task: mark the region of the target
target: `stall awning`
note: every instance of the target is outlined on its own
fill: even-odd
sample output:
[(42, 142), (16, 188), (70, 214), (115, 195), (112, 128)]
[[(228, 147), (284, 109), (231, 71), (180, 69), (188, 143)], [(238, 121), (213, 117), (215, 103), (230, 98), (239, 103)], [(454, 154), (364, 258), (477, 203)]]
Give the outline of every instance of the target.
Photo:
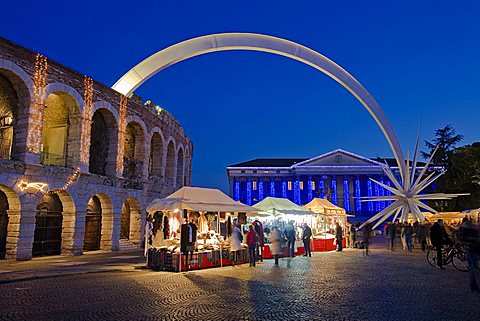
[(215, 189), (194, 187), (189, 187), (185, 186), (163, 199), (156, 199), (151, 202), (147, 208), (147, 212), (152, 213), (158, 211), (170, 211), (186, 209), (190, 211), (205, 212), (238, 212), (255, 213), (259, 211), (255, 208), (241, 203), (242, 202), (235, 201), (219, 190)]
[(268, 197), (258, 203), (252, 206), (259, 210), (259, 215), (264, 216), (294, 215), (309, 215), (314, 214), (310, 211), (305, 209), (289, 200), (285, 198), (280, 198)]
[(333, 204), (329, 201), (327, 199), (315, 198), (312, 201), (305, 205), (303, 207), (317, 214), (320, 214), (328, 216), (349, 216), (351, 215), (347, 215), (345, 209), (342, 208)]

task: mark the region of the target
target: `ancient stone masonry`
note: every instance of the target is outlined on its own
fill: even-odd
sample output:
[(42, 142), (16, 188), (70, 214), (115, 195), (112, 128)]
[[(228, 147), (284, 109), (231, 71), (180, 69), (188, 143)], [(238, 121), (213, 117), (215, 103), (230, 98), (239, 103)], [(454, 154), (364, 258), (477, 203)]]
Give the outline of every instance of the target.
[(0, 38), (0, 208), (3, 214), (0, 220), (0, 237), (0, 258), (27, 260), (35, 256), (62, 254), (80, 255), (89, 250), (118, 250), (129, 243), (139, 246), (142, 242), (146, 215), (145, 208), (155, 198), (164, 197), (191, 181), (191, 164), (193, 153), (193, 145), (178, 122), (170, 113), (149, 101), (145, 104), (139, 96), (126, 97), (87, 76), (72, 70), (42, 55)]

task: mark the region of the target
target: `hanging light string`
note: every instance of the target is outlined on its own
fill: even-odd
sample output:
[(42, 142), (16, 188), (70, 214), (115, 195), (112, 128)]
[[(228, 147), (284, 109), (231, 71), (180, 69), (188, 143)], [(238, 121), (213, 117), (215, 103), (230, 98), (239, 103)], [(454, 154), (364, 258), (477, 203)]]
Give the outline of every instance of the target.
[(117, 164), (116, 168), (118, 173), (122, 174), (123, 168), (124, 144), (126, 127), (127, 105), (127, 97), (121, 94), (120, 95), (119, 119), (118, 138), (118, 145)]
[(72, 185), (77, 182), (80, 176), (81, 172), (80, 167), (78, 167), (68, 176), (67, 181), (63, 187), (60, 189), (65, 190), (66, 190)]
[(34, 90), (33, 103), (31, 107), (31, 111), (29, 129), (29, 134), (27, 138), (27, 148), (28, 152), (39, 154), (41, 150), (42, 137), (41, 135), (43, 112), (43, 99), (47, 78), (48, 62), (47, 57), (37, 53), (36, 57), (33, 81), (34, 85)]
[(85, 76), (83, 84), (84, 90), (84, 107), (82, 119), (82, 127), (81, 148), (80, 159), (83, 164), (87, 164), (89, 160), (90, 135), (91, 129), (92, 116), (93, 104), (93, 80), (89, 77)]

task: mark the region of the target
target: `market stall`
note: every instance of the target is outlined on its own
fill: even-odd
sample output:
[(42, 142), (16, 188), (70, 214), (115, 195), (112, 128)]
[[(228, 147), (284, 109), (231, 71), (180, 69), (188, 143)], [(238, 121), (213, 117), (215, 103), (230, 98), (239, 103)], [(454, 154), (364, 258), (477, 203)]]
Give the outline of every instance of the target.
[[(280, 198), (268, 197), (253, 206), (260, 211), (254, 215), (261, 216), (256, 218), (262, 221), (268, 232), (270, 226), (275, 226), (283, 231), (288, 223), (291, 223), (296, 230), (295, 255), (300, 255), (304, 253), (304, 245), (302, 240), (303, 224), (304, 223), (311, 225), (314, 221), (314, 215), (311, 211), (307, 210), (285, 198)], [(272, 258), (270, 245), (268, 241), (268, 233), (266, 233), (266, 238), (263, 250), (264, 250), (263, 257), (266, 258)], [(284, 245), (283, 250), (285, 257), (286, 255), (286, 249)]]
[[(148, 215), (146, 233), (146, 244), (147, 266), (155, 270), (182, 271), (189, 269), (196, 269), (220, 266), (230, 263), (230, 241), (235, 222), (246, 223), (247, 214), (251, 215), (259, 210), (235, 201), (217, 189), (213, 189), (193, 187), (184, 187), (163, 199), (155, 199), (147, 208)], [(248, 262), (248, 255), (245, 245), (238, 252), (235, 260), (239, 263)]]
[(345, 209), (335, 205), (326, 199), (314, 198), (312, 201), (305, 205), (303, 207), (317, 214), (315, 223), (312, 224), (313, 240), (313, 248), (318, 251), (327, 251), (336, 249), (335, 241), (335, 229), (336, 223), (339, 223), (342, 228), (344, 237), (342, 243), (345, 248), (346, 243), (345, 235), (347, 235), (347, 217), (352, 216), (346, 213)]

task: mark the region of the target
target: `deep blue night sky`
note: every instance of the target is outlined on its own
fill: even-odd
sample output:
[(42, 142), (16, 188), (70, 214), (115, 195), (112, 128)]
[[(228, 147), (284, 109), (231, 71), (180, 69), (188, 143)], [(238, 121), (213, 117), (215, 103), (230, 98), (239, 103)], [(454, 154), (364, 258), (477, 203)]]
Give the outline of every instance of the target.
[[(450, 123), (465, 137), (463, 144), (480, 140), (480, 1), (222, 1), (78, 1), (31, 1), (2, 2), (1, 36), (33, 50), (106, 84), (110, 85), (141, 60), (167, 46), (193, 37), (220, 32), (245, 32), (264, 33), (292, 40), (318, 51), (335, 61), (359, 80), (378, 102), (393, 125), (405, 150), (412, 150), (419, 124), (422, 119), (422, 139), (431, 139), (434, 130)], [(328, 77), (312, 68), (290, 59), (265, 53), (234, 51), (204, 55), (182, 62), (159, 73), (135, 92), (146, 100), (150, 99), (168, 110), (179, 120), (194, 143), (193, 184), (197, 186), (215, 187), (227, 190), (226, 165), (262, 157), (313, 157), (337, 148), (341, 148), (367, 157), (392, 156), (386, 140), (367, 111), (349, 92)]]

